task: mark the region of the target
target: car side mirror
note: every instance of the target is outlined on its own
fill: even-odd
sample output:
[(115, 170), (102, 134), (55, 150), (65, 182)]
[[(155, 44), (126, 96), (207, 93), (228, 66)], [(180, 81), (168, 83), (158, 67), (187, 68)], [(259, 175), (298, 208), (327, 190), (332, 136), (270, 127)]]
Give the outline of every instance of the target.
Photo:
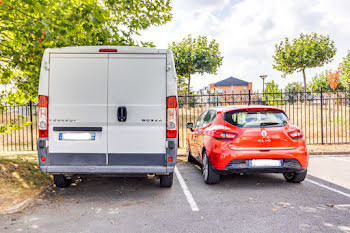
[(193, 127), (194, 129), (193, 124), (194, 123), (186, 123), (186, 128), (191, 129), (189, 130), (193, 131)]

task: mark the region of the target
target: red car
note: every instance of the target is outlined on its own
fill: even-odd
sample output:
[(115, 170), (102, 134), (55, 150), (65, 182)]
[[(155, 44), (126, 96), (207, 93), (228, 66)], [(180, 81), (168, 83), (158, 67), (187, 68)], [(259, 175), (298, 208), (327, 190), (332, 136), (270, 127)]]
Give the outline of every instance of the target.
[(305, 178), (307, 173), (308, 159), (308, 155), (302, 131), (298, 128), (290, 123), (286, 114), (283, 110), (274, 107), (264, 106), (230, 106), (226, 107), (218, 107), (208, 109), (201, 114), (195, 123), (187, 123), (186, 125), (191, 131), (187, 136), (188, 161), (193, 162), (197, 161), (202, 164), (202, 170), (205, 183), (210, 184), (218, 183), (221, 175), (235, 173), (252, 173), (256, 172), (273, 173), (282, 173), (288, 182), (301, 183)]

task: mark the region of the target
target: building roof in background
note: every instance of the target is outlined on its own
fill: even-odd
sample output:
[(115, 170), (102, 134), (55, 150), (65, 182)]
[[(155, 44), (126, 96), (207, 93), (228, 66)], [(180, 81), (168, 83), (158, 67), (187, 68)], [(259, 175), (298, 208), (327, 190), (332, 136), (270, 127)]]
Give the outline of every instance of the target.
[(248, 86), (248, 82), (232, 77), (229, 77), (229, 78), (222, 80), (218, 82), (214, 83), (214, 86)]

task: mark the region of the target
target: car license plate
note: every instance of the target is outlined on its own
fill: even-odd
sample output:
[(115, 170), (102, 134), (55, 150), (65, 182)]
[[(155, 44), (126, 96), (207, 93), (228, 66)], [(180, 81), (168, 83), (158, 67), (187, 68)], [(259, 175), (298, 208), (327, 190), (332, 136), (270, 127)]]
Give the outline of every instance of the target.
[(282, 160), (278, 159), (252, 159), (254, 160), (249, 160), (249, 167), (281, 167), (282, 165)]

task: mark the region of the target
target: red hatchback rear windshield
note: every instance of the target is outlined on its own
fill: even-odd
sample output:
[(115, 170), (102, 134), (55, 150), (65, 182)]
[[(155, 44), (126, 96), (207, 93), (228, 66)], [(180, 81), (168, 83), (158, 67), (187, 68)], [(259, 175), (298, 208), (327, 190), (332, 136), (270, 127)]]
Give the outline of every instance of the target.
[(268, 109), (266, 110), (238, 110), (225, 113), (224, 116), (225, 121), (235, 126), (240, 127), (279, 127), (284, 126), (288, 123), (288, 119), (285, 113), (278, 110)]

